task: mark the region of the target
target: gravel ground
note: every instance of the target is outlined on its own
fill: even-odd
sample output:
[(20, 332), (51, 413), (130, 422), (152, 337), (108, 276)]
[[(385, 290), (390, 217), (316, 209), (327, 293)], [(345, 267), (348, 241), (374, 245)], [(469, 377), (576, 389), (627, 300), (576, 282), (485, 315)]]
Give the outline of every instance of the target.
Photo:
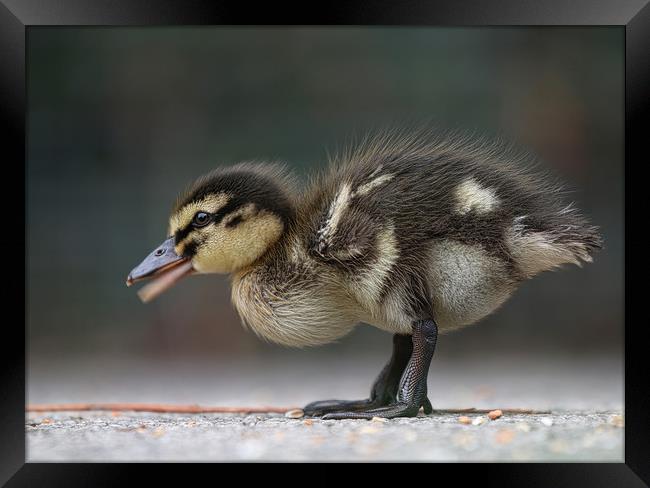
[[(430, 416), (381, 422), (360, 420), (328, 421), (286, 418), (282, 415), (156, 414), (125, 412), (88, 412), (28, 413), (26, 420), (28, 461), (204, 461), (227, 460), (304, 460), (551, 461), (623, 461), (623, 375), (621, 358), (585, 357), (523, 357), (463, 359), (435, 358), (429, 377), (429, 396), (436, 409), (476, 408), (483, 409), (526, 408), (553, 413), (540, 415), (510, 415), (475, 425), (458, 423), (459, 414), (439, 413)], [(107, 402), (149, 402), (219, 406), (297, 406), (327, 398), (359, 398), (367, 394), (371, 382), (385, 361), (385, 357), (316, 357), (289, 355), (267, 361), (165, 362), (92, 358), (79, 363), (30, 362), (28, 381), (28, 403)], [(471, 420), (486, 416), (473, 414)]]
[(27, 423), (28, 461), (57, 461), (75, 459), (82, 461), (192, 461), (239, 460), (296, 460), (367, 461), (390, 460), (447, 461), (622, 461), (624, 429), (622, 416), (616, 412), (596, 413), (568, 412), (537, 415), (507, 414), (495, 421), (478, 414), (467, 415), (475, 424), (460, 424), (458, 414), (441, 414), (408, 419), (396, 419), (384, 422), (359, 420), (325, 421), (314, 419), (288, 419), (281, 415), (201, 414), (197, 415), (93, 412), (30, 414)]

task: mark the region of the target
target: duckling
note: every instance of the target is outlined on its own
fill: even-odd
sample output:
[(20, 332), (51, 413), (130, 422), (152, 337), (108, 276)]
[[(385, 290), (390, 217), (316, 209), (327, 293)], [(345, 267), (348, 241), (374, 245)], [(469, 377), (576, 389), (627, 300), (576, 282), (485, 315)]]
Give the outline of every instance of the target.
[(227, 273), (232, 277), (232, 300), (244, 324), (262, 338), (282, 345), (298, 347), (326, 344), (345, 336), (359, 323), (366, 323), (393, 334), (393, 354), (375, 381), (368, 398), (356, 401), (326, 400), (308, 404), (304, 414), (331, 419), (416, 416), (422, 407), (426, 415), (434, 411), (427, 395), (427, 375), (439, 335), (475, 323), (497, 309), (527, 279), (565, 264), (589, 262), (602, 243), (598, 231), (570, 204), (562, 202), (562, 186), (536, 163), (535, 158), (504, 143), (420, 130), (411, 134), (388, 132), (369, 137), (333, 159), (328, 169), (313, 177), (302, 192), (297, 191), (293, 176), (278, 164), (242, 163), (213, 171), (195, 181), (178, 199), (171, 212), (167, 239), (127, 276), (127, 285), (146, 278), (157, 278), (139, 292), (144, 301), (150, 300), (183, 277), (195, 273)]

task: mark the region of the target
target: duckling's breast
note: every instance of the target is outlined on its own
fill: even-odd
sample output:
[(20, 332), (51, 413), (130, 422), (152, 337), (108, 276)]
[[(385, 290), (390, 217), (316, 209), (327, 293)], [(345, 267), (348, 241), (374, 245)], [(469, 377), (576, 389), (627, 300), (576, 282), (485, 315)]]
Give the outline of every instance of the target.
[(233, 277), (232, 300), (244, 324), (249, 327), (259, 336), (269, 341), (288, 346), (295, 347), (322, 345), (336, 340), (349, 333), (359, 320), (358, 314), (346, 293), (329, 278), (327, 269), (319, 268), (316, 263), (287, 261), (279, 263), (270, 263)]

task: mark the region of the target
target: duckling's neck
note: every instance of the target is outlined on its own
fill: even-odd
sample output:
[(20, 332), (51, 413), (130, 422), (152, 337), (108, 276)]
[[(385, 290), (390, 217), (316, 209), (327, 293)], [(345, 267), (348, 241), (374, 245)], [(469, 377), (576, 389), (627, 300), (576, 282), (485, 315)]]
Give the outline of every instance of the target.
[(232, 274), (232, 300), (244, 324), (251, 328), (255, 333), (268, 340), (285, 345), (298, 347), (324, 344), (340, 338), (351, 330), (359, 319), (354, 303), (339, 284), (337, 277), (309, 257), (299, 239), (291, 232), (280, 239), (265, 255), (250, 266)]

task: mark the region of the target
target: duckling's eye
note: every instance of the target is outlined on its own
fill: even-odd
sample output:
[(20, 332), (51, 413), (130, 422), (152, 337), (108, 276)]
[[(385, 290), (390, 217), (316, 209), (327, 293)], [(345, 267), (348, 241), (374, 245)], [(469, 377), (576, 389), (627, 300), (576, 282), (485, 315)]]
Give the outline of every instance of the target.
[(194, 217), (192, 223), (193, 227), (202, 227), (206, 225), (210, 222), (210, 214), (209, 214), (205, 212), (197, 212)]

